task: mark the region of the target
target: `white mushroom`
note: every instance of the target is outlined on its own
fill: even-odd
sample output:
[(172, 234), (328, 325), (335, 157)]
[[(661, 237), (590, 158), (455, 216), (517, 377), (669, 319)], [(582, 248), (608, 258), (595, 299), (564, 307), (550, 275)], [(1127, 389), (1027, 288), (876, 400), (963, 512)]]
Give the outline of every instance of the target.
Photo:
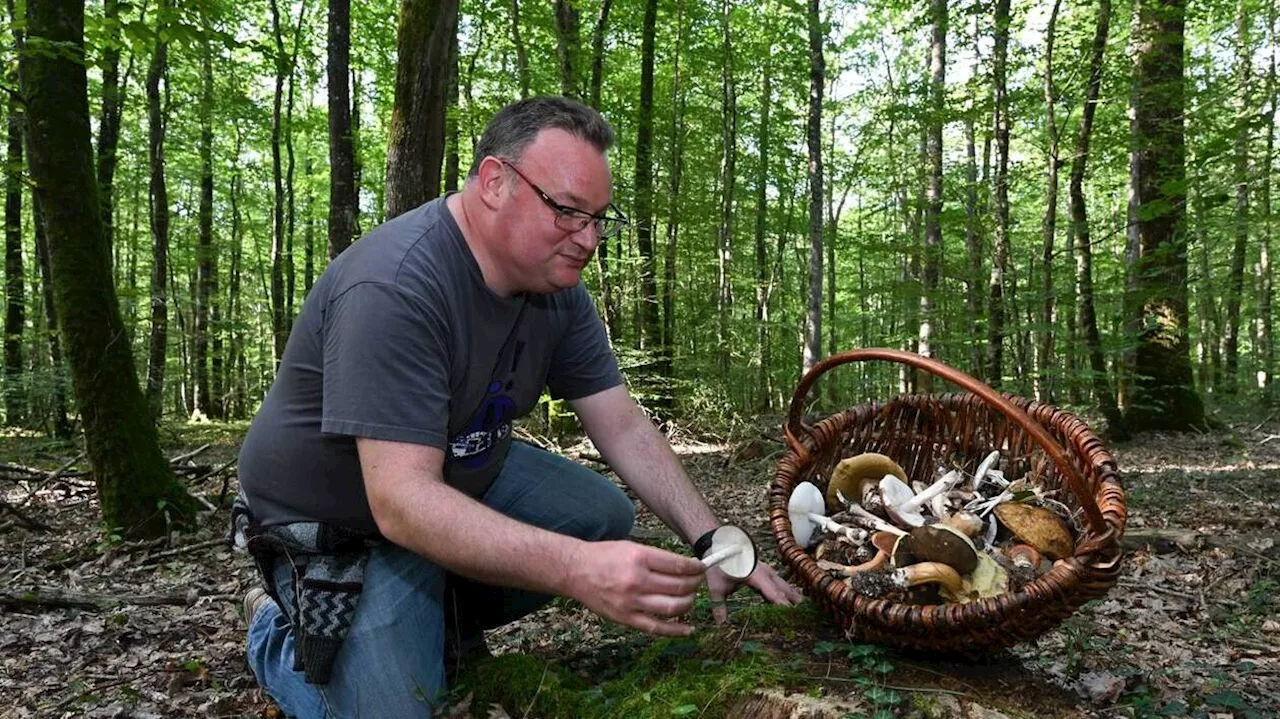
[(789, 516), (797, 543), (806, 548), (812, 544), (815, 537), (815, 530), (820, 528), (837, 535), (845, 536), (858, 545), (868, 537), (867, 532), (837, 523), (823, 514), (825, 507), (825, 500), (820, 489), (810, 482), (801, 482), (793, 491), (788, 504)]
[(893, 475), (886, 475), (881, 481), (880, 487), (886, 510), (891, 517), (902, 526), (915, 527), (924, 525), (924, 517), (921, 510), (935, 496), (947, 493), (958, 484), (964, 476), (957, 470), (951, 470), (940, 479), (917, 494)]
[(746, 579), (754, 570), (757, 560), (757, 555), (754, 543), (746, 532), (734, 525), (723, 525), (713, 532), (711, 546), (708, 552), (701, 560), (706, 567), (719, 566), (722, 572), (733, 579), (740, 580)]

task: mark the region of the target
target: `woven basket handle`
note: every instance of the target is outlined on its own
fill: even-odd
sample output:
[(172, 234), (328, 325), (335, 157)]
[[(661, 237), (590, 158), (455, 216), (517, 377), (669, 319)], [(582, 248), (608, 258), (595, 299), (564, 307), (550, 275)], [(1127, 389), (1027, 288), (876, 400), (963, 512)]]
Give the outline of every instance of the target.
[(803, 440), (812, 438), (812, 429), (804, 423), (802, 417), (809, 390), (821, 375), (834, 367), (851, 362), (881, 360), (908, 365), (925, 371), (950, 382), (977, 396), (1021, 427), (1048, 455), (1063, 475), (1078, 498), (1093, 532), (1099, 535), (1106, 534), (1111, 529), (1101, 514), (1094, 495), (1086, 490), (1085, 480), (1066, 456), (1060, 445), (1036, 422), (992, 388), (963, 372), (935, 360), (911, 353), (888, 348), (866, 348), (847, 351), (824, 359), (813, 366), (800, 381), (793, 396), (784, 430), (788, 446), (801, 458), (807, 458), (809, 451)]

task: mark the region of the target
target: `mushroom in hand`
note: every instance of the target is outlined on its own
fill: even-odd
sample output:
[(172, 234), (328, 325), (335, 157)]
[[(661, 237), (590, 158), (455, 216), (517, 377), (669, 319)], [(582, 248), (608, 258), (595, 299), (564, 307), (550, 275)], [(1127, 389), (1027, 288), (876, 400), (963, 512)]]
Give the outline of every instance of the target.
[(701, 560), (706, 567), (718, 566), (729, 577), (736, 580), (743, 580), (750, 576), (757, 564), (757, 552), (753, 541), (745, 531), (733, 525), (722, 525), (712, 535), (712, 542), (709, 551)]

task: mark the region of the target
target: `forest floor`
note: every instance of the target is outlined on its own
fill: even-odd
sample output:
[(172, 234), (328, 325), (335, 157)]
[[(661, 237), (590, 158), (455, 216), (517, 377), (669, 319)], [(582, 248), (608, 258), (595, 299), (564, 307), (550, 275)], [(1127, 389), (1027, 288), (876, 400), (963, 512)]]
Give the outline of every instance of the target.
[[(747, 591), (734, 596), (730, 624), (716, 628), (704, 597), (690, 614), (699, 631), (690, 640), (657, 640), (603, 621), (565, 599), (488, 636), (496, 657), (466, 671), (448, 711), (452, 717), (627, 716), (884, 716), (949, 717), (1276, 716), (1280, 696), (1280, 419), (1260, 416), (1223, 421), (1223, 428), (1204, 434), (1148, 435), (1113, 448), (1125, 481), (1130, 512), (1123, 573), (1117, 586), (1038, 639), (972, 665), (847, 643), (837, 626), (810, 604), (795, 610), (768, 607)], [(279, 717), (245, 666), (240, 598), (255, 581), (250, 562), (221, 543), (235, 484), (233, 461), (244, 425), (165, 425), (161, 440), (184, 482), (209, 504), (198, 531), (147, 544), (124, 543), (102, 534), (83, 456), (75, 444), (38, 437), (0, 437), (0, 498), (19, 513), (0, 510), (0, 717)], [(723, 519), (747, 527), (776, 568), (777, 556), (765, 515), (765, 488), (782, 445), (775, 419), (762, 418), (725, 435), (671, 433), (692, 476)], [(635, 537), (675, 549), (674, 538), (651, 514), (641, 511)], [(564, 451), (581, 457), (588, 448), (575, 444)]]

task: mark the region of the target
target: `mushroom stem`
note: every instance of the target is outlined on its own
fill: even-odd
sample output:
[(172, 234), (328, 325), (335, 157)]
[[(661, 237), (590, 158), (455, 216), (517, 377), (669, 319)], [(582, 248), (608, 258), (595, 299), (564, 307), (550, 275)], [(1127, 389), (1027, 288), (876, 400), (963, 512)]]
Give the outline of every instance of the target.
[(905, 536), (907, 532), (885, 521), (863, 508), (857, 505), (850, 505), (849, 510), (863, 525), (875, 530), (887, 532), (899, 536)]
[(704, 556), (701, 560), (705, 567), (710, 568), (742, 552), (742, 548), (735, 546), (726, 548)]
[(960, 592), (963, 587), (963, 580), (955, 569), (945, 564), (938, 562), (922, 562), (896, 570), (891, 575), (894, 582), (907, 588), (923, 584), (934, 583), (942, 584), (946, 589), (954, 593)]
[(819, 567), (843, 577), (849, 577), (860, 572), (878, 570), (883, 568), (889, 563), (889, 554), (880, 549), (873, 558), (857, 565), (842, 565), (834, 562), (818, 561)]
[(860, 544), (867, 539), (868, 533), (865, 531), (843, 525), (821, 514), (810, 512), (807, 515), (810, 520), (823, 529), (833, 534), (846, 537), (856, 544)]
[(937, 481), (906, 501), (898, 511), (905, 511), (916, 512), (923, 508), (935, 496), (946, 493), (959, 484), (963, 476), (958, 470), (952, 470)]

